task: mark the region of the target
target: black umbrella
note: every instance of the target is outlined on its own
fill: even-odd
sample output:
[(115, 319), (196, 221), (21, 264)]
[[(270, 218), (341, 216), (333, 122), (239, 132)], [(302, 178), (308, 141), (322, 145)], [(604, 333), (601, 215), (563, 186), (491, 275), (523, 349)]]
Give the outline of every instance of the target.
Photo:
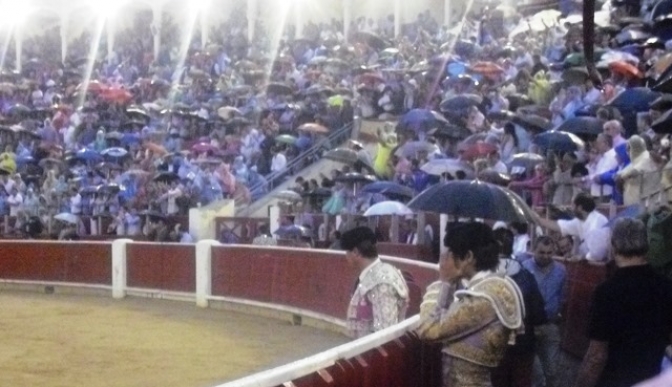
[(482, 99), (480, 96), (473, 94), (462, 94), (464, 95), (459, 95), (443, 100), (440, 105), (440, 110), (444, 112), (449, 111), (463, 110), (472, 106), (478, 106), (482, 103)]
[(141, 108), (135, 107), (131, 107), (126, 110), (126, 112), (129, 116), (144, 119), (150, 119), (150, 116), (148, 112)]
[(512, 111), (517, 111), (520, 107), (527, 106), (535, 104), (534, 103), (531, 98), (526, 95), (522, 94), (511, 94), (505, 98), (509, 101), (509, 109)]
[(532, 220), (531, 211), (521, 198), (508, 189), (495, 185), (477, 180), (471, 181), (456, 180), (434, 185), (417, 196), (407, 205), (414, 210), (439, 213), (459, 217), (498, 220), (508, 222), (528, 222)]
[(368, 175), (364, 175), (354, 172), (350, 172), (352, 173), (347, 173), (337, 177), (334, 180), (338, 182), (357, 183), (369, 183), (373, 182), (377, 180), (374, 176)]
[(547, 132), (542, 133), (535, 136), (533, 142), (544, 150), (548, 150), (560, 152), (574, 152), (584, 147), (584, 142), (574, 134), (560, 131), (551, 130)]
[(624, 30), (615, 37), (616, 42), (619, 46), (623, 46), (628, 44), (639, 43), (643, 43), (652, 36), (644, 31), (631, 29), (629, 30)]
[(550, 121), (540, 116), (532, 114), (518, 114), (513, 117), (511, 121), (515, 124), (520, 126), (525, 129), (536, 133), (545, 131), (551, 128), (551, 124)]
[(591, 135), (596, 136), (603, 132), (604, 121), (595, 117), (574, 117), (566, 120), (553, 130), (567, 132), (579, 135)]
[(8, 113), (12, 115), (25, 115), (30, 113), (31, 109), (28, 107), (22, 104), (17, 103), (8, 109)]
[(333, 193), (330, 189), (326, 188), (319, 188), (306, 192), (301, 193), (301, 196), (305, 198), (327, 198), (331, 197)]
[(377, 194), (382, 194), (394, 200), (407, 200), (412, 198), (415, 194), (414, 190), (409, 187), (401, 185), (397, 183), (386, 181), (379, 181), (368, 184), (362, 188), (360, 192), (366, 193)]
[(160, 173), (154, 177), (154, 181), (170, 183), (170, 182), (179, 180), (179, 176), (177, 174), (170, 172), (164, 172)]
[(428, 134), (437, 138), (463, 139), (471, 135), (471, 131), (467, 128), (459, 125), (449, 124), (436, 129), (430, 130)]
[(288, 85), (280, 83), (272, 83), (268, 85), (267, 85), (266, 89), (267, 93), (274, 94), (284, 95), (288, 95), (293, 93), (293, 89)]
[(580, 85), (586, 82), (589, 77), (588, 70), (584, 67), (572, 67), (563, 71), (562, 76), (563, 81), (573, 85)]
[(491, 169), (488, 169), (483, 171), (478, 174), (478, 179), (484, 182), (504, 187), (507, 187), (511, 182), (511, 178), (509, 174), (501, 173)]
[(377, 50), (382, 50), (389, 46), (389, 44), (386, 40), (379, 36), (373, 33), (364, 31), (360, 31), (355, 34), (354, 39), (357, 41), (364, 43)]
[(514, 155), (508, 166), (511, 170), (514, 175), (516, 168), (521, 168), (527, 173), (532, 171), (536, 165), (543, 164), (546, 162), (546, 158), (541, 155), (533, 153), (520, 153)]
[(661, 134), (672, 134), (672, 110), (668, 110), (668, 111), (661, 115), (657, 120), (652, 123), (651, 127), (654, 132)]

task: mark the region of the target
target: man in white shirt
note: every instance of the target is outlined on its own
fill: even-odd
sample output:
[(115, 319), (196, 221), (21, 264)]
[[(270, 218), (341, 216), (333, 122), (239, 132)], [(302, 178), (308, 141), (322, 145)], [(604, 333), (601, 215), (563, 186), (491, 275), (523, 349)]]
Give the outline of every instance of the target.
[(10, 192), (11, 192), (7, 199), (7, 202), (10, 207), (10, 217), (17, 217), (20, 213), (22, 209), (23, 205), (23, 196), (21, 195), (16, 187), (13, 187)]
[(598, 153), (598, 159), (588, 178), (592, 181), (590, 189), (591, 196), (597, 199), (598, 202), (605, 202), (611, 197), (613, 189), (611, 185), (602, 185), (597, 183), (600, 181), (599, 176), (619, 166), (616, 157), (616, 153), (612, 146), (612, 137), (604, 133), (597, 136), (596, 147), (595, 147)]
[(287, 162), (286, 156), (284, 155), (284, 151), (281, 149), (277, 149), (276, 147), (275, 153), (272, 159), (271, 170), (271, 172), (278, 172), (282, 171), (286, 168)]
[(82, 199), (81, 194), (77, 191), (76, 187), (72, 189), (72, 194), (70, 198), (70, 213), (74, 215), (81, 215), (82, 207)]
[(555, 221), (543, 218), (533, 211), (535, 222), (542, 227), (559, 232), (563, 235), (569, 235), (575, 237), (578, 242), (578, 250), (576, 255), (585, 259), (598, 261), (603, 259), (604, 257), (591, 256), (587, 241), (591, 234), (594, 234), (604, 228), (608, 222), (607, 218), (596, 210), (596, 204), (594, 199), (586, 193), (580, 193), (573, 199), (573, 210), (576, 217), (570, 220), (561, 220)]

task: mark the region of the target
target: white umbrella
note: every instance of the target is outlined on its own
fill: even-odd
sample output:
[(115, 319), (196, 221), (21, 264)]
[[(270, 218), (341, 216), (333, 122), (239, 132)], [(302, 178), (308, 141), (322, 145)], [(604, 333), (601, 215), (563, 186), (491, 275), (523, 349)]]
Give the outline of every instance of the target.
[(76, 215), (69, 213), (60, 213), (53, 218), (55, 219), (66, 223), (75, 224), (79, 224), (79, 219)]
[(454, 159), (433, 159), (421, 166), (421, 170), (431, 175), (440, 176), (445, 173), (450, 173), (451, 175), (455, 175), (457, 171), (463, 171), (468, 177), (473, 176), (474, 172), (472, 166), (464, 162)]
[(284, 201), (293, 202), (298, 202), (302, 200), (302, 199), (301, 195), (294, 191), (290, 190), (283, 190), (273, 195), (273, 197)]
[(412, 215), (414, 212), (404, 204), (396, 201), (384, 201), (376, 204), (368, 208), (364, 215), (365, 216), (375, 216), (396, 215), (403, 216), (408, 215)]

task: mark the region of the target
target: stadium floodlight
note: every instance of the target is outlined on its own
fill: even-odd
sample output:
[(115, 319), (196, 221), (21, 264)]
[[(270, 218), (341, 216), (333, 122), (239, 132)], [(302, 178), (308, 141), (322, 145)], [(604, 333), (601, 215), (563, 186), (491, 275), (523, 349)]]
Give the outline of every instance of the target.
[(7, 0), (0, 3), (3, 11), (0, 20), (0, 24), (8, 26), (15, 26), (23, 24), (28, 18), (33, 10), (33, 7), (30, 1), (17, 1)]
[(191, 9), (197, 12), (206, 11), (210, 5), (211, 1), (212, 0), (191, 0), (189, 3)]
[(119, 0), (115, 1), (111, 0), (89, 0), (89, 5), (96, 15), (99, 18), (104, 20), (109, 19), (114, 17), (127, 1), (123, 0)]

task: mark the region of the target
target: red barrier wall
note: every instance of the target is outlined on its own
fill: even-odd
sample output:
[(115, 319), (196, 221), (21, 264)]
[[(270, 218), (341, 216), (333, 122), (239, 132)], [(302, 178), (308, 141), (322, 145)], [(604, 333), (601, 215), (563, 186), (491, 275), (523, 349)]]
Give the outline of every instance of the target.
[(235, 297), (302, 308), (338, 318), (343, 318), (356, 280), (357, 274), (347, 266), (344, 257), (317, 250), (267, 249), (230, 246), (212, 248), (212, 291), (214, 295)]
[[(217, 246), (212, 249), (212, 268), (213, 294), (291, 306), (343, 319), (357, 275), (347, 264), (342, 254), (327, 251), (235, 246)], [(297, 386), (440, 386), (440, 353), (438, 347), (419, 343), (410, 334), (352, 359), (344, 360), (317, 373), (292, 381)], [(7, 279), (111, 285), (111, 244), (86, 242), (0, 241), (0, 278)], [(127, 246), (128, 287), (134, 287), (189, 292), (195, 292), (195, 250), (194, 245), (133, 243)], [(586, 328), (588, 321), (592, 294), (596, 286), (607, 278), (609, 271), (607, 267), (593, 266), (583, 262), (567, 262), (567, 304), (562, 342), (562, 349), (577, 356), (583, 356), (587, 347)], [(394, 262), (401, 269), (409, 282), (412, 300), (409, 315), (416, 313), (426, 286), (437, 279), (437, 272), (431, 268), (423, 267), (415, 262)]]
[(593, 293), (596, 287), (607, 278), (609, 269), (605, 266), (594, 266), (584, 262), (565, 262), (567, 273), (566, 291), (567, 303), (565, 315), (564, 328), (562, 335), (561, 344), (562, 349), (578, 357), (583, 357), (588, 347), (589, 341), (587, 337), (587, 330)]
[(195, 245), (144, 243), (132, 243), (127, 245), (127, 283), (129, 287), (169, 290), (170, 291), (195, 292)]
[(92, 284), (111, 285), (112, 281), (111, 268), (111, 243), (57, 242), (0, 241), (0, 278), (18, 280), (50, 281)]

